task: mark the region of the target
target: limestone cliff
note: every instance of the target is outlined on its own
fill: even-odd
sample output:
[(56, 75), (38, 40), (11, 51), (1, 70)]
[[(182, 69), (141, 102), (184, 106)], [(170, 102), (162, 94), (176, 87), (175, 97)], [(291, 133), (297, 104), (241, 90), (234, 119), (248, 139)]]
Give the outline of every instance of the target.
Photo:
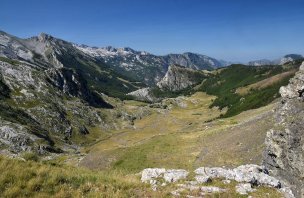
[(264, 155), (264, 164), (271, 174), (283, 179), (290, 184), (296, 197), (303, 198), (304, 196), (304, 118), (304, 94), (303, 96), (304, 88), (304, 61), (293, 79), (291, 79), (289, 85), (281, 88), (280, 93), (282, 97), (280, 105), (276, 108), (275, 119), (276, 123), (272, 130), (268, 131), (266, 139), (266, 149)]
[(190, 86), (198, 83), (202, 81), (205, 75), (204, 76), (203, 72), (191, 69), (176, 65), (170, 65), (168, 69), (167, 73), (161, 81), (157, 83), (157, 86), (162, 89), (173, 91), (177, 91), (182, 90), (189, 87)]

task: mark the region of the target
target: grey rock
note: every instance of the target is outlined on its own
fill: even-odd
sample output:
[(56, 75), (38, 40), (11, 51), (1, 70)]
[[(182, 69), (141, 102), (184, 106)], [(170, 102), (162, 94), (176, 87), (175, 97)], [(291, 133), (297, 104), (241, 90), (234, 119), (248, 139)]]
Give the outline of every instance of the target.
[(242, 195), (245, 195), (251, 192), (253, 192), (256, 190), (252, 188), (250, 183), (242, 183), (237, 185), (236, 186), (236, 192)]
[(283, 194), (285, 198), (295, 198), (295, 197), (290, 187), (285, 187), (278, 190)]
[(266, 168), (270, 170), (270, 174), (274, 175), (290, 185), (295, 197), (302, 198), (304, 197), (304, 181), (303, 183), (304, 174), (304, 123), (303, 119), (304, 115), (304, 62), (303, 62), (294, 78), (292, 78), (287, 86), (281, 88), (280, 91), (282, 97), (281, 102), (276, 109), (274, 120), (277, 121), (273, 128), (267, 132), (266, 141), (265, 139), (266, 148), (264, 154), (264, 164)]
[(180, 169), (170, 169), (172, 170), (168, 170), (164, 173), (164, 177), (162, 177), (166, 180), (165, 181), (170, 183), (175, 182), (181, 179), (185, 179), (188, 175), (189, 173), (187, 171)]
[(267, 185), (272, 187), (279, 188), (281, 187), (281, 184), (279, 180), (264, 173), (264, 169), (260, 166), (252, 164), (247, 164), (249, 165), (243, 165), (233, 169), (228, 169), (217, 167), (212, 168), (206, 167), (201, 167), (195, 170), (194, 172), (199, 175), (206, 177), (215, 178), (223, 178), (231, 180), (235, 180), (238, 182), (243, 182), (250, 183), (258, 185)]
[(231, 182), (231, 180), (226, 179), (221, 181), (225, 184), (230, 184)]
[(209, 176), (203, 175), (197, 175), (196, 177), (195, 175), (195, 179), (198, 183), (202, 184), (203, 183), (211, 182), (211, 178)]
[(218, 188), (220, 187), (208, 186), (204, 186), (200, 188), (200, 189), (202, 193), (201, 193), (202, 195), (215, 193), (219, 193), (226, 192), (226, 189)]
[(144, 169), (141, 174), (141, 181), (143, 182), (147, 182), (153, 179), (155, 179), (161, 177), (166, 171), (166, 169), (162, 168), (146, 168), (148, 169)]
[(176, 65), (170, 65), (167, 72), (163, 78), (157, 84), (158, 87), (165, 90), (176, 91), (182, 90), (200, 82), (202, 82), (205, 76), (202, 72), (187, 68)]
[(127, 95), (133, 96), (137, 99), (143, 101), (155, 102), (159, 100), (159, 99), (154, 96), (151, 91), (151, 88), (143, 88), (139, 89), (135, 91), (128, 93)]

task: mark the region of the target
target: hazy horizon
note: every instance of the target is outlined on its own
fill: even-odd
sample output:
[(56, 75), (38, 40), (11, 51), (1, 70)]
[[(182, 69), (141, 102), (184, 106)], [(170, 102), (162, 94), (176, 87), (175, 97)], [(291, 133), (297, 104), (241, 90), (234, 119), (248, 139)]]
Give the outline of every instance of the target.
[(122, 47), (130, 47), (135, 50), (144, 51), (157, 55), (163, 55), (173, 53), (193, 52), (228, 61), (246, 62), (261, 59), (275, 59), (290, 53), (304, 54), (302, 46), (304, 39), (301, 35), (304, 29), (302, 25), (304, 14), (301, 10), (304, 6), (304, 2), (299, 0), (284, 1), (280, 0), (274, 1), (243, 1), (237, 0), (228, 2), (221, 0), (211, 2), (194, 0), (186, 1), (176, 0), (160, 1), (136, 0), (124, 1), (120, 0), (114, 1), (109, 0), (84, 2), (78, 1), (47, 1), (43, 3), (37, 0), (31, 0), (22, 2), (5, 0), (1, 2), (3, 10), (0, 14), (0, 29), (8, 33), (22, 38), (26, 38), (37, 35), (41, 32), (47, 33), (59, 38), (75, 43), (101, 47), (107, 46)]

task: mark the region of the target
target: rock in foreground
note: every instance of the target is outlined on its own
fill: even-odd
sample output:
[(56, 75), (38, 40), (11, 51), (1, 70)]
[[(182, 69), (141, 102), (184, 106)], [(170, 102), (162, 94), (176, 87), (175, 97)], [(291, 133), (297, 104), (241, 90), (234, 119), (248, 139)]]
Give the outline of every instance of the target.
[(237, 167), (233, 169), (229, 169), (218, 167), (200, 167), (194, 171), (195, 176), (193, 178), (188, 178), (189, 172), (185, 170), (179, 169), (173, 169), (167, 170), (163, 168), (152, 168), (144, 169), (142, 172), (141, 182), (150, 183), (153, 189), (157, 190), (158, 187), (167, 185), (167, 183), (171, 183), (178, 182), (178, 189), (171, 192), (175, 196), (179, 196), (181, 192), (186, 190), (190, 191), (195, 190), (199, 190), (201, 195), (216, 193), (222, 193), (227, 191), (215, 186), (214, 187), (208, 186), (201, 186), (201, 185), (209, 182), (213, 179), (219, 179), (223, 181), (223, 183), (232, 180), (236, 181), (238, 184), (236, 187), (236, 192), (242, 195), (247, 194), (256, 190), (254, 187), (261, 186), (266, 186), (277, 189), (279, 191), (286, 197), (290, 198), (294, 197), (290, 190), (288, 186), (284, 184), (279, 180), (269, 175), (267, 170), (264, 167), (252, 164), (248, 164)]
[(266, 148), (264, 156), (264, 164), (270, 171), (275, 176), (289, 183), (296, 197), (303, 198), (304, 196), (304, 139), (304, 93), (304, 61), (293, 79), (291, 79), (289, 85), (285, 87), (281, 87), (280, 91), (281, 97), (282, 95), (281, 103), (277, 109), (275, 116), (276, 124), (272, 130), (268, 131), (266, 139)]

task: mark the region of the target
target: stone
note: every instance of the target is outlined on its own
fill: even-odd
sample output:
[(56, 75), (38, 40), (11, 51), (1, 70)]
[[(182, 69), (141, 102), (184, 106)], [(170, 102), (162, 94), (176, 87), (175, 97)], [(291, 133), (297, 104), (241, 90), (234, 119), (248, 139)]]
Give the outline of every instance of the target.
[(281, 184), (279, 180), (266, 174), (265, 172), (268, 172), (262, 167), (257, 165), (251, 164), (246, 164), (248, 165), (243, 165), (235, 168), (233, 169), (226, 169), (217, 167), (211, 168), (205, 167), (201, 167), (195, 170), (194, 172), (203, 178), (208, 178), (206, 177), (213, 178), (222, 178), (230, 180), (234, 180), (238, 182), (241, 182), (250, 183), (254, 185), (267, 185), (272, 187), (279, 188), (281, 187)]
[(278, 190), (283, 194), (285, 198), (295, 198), (295, 197), (290, 187), (285, 187)]
[(204, 186), (200, 188), (200, 189), (202, 193), (201, 193), (202, 195), (216, 193), (226, 192), (226, 189), (224, 189), (217, 187), (210, 186), (206, 187), (208, 186)]
[(135, 91), (128, 93), (127, 95), (133, 96), (139, 100), (143, 101), (156, 102), (159, 100), (160, 99), (158, 99), (154, 96), (153, 95), (151, 91), (151, 88), (143, 88), (139, 89)]
[(147, 182), (154, 179), (161, 177), (161, 175), (165, 173), (167, 171), (163, 168), (147, 168), (142, 171), (141, 177), (141, 181), (143, 182)]
[(226, 179), (221, 181), (225, 184), (230, 184), (231, 182), (231, 180)]
[(197, 175), (196, 177), (195, 175), (195, 181), (196, 179), (197, 183), (201, 184), (204, 183), (211, 182), (211, 178), (208, 176)]
[(236, 192), (242, 195), (245, 195), (249, 193), (250, 192), (252, 192), (256, 190), (252, 188), (250, 183), (240, 183), (242, 184), (238, 184), (236, 187)]
[(165, 181), (170, 183), (175, 182), (181, 179), (185, 179), (188, 175), (189, 174), (186, 170), (180, 169), (173, 169), (165, 171), (164, 176)]

